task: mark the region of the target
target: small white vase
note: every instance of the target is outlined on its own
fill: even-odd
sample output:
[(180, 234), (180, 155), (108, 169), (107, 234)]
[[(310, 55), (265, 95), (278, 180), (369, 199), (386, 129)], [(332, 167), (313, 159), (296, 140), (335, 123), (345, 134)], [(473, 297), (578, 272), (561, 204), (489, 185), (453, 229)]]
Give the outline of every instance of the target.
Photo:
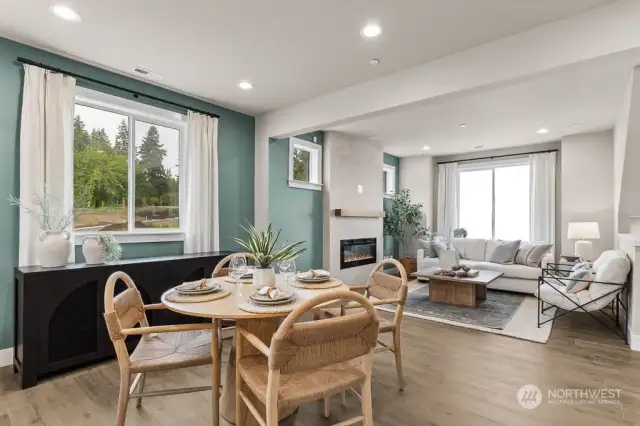
[(83, 238), (83, 242), (82, 249), (86, 264), (100, 264), (105, 263), (107, 255), (106, 249), (99, 236), (88, 236)]
[(42, 267), (58, 267), (65, 266), (68, 262), (72, 247), (71, 241), (70, 240), (71, 236), (68, 231), (42, 231), (36, 244), (37, 256)]
[(253, 286), (257, 289), (266, 286), (275, 287), (275, 270), (271, 267), (265, 268), (261, 268), (255, 267), (253, 274)]

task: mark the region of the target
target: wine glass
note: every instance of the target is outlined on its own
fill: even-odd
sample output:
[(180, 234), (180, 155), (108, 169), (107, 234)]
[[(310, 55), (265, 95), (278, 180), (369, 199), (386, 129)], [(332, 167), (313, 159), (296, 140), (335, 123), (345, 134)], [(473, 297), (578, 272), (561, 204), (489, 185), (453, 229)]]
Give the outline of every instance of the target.
[(284, 277), (285, 281), (284, 286), (284, 290), (289, 290), (290, 277), (295, 274), (296, 270), (295, 260), (293, 259), (284, 260), (278, 263), (279, 271)]
[[(243, 254), (235, 254), (231, 259), (229, 263), (229, 274), (235, 281), (235, 288), (233, 291), (235, 295), (236, 299), (241, 299), (242, 295), (241, 286), (239, 281), (241, 277), (245, 274), (248, 268), (246, 256)], [(238, 302), (241, 300), (237, 300)]]

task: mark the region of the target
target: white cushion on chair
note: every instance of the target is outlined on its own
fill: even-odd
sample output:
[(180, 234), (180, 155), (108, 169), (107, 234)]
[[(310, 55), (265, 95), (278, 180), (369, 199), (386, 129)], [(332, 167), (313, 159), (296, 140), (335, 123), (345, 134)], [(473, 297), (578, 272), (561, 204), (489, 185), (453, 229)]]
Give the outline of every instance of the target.
[[(540, 286), (539, 292), (536, 292), (536, 296), (544, 302), (565, 310), (573, 310), (577, 308), (576, 304), (584, 307), (585, 310), (590, 312), (599, 310), (605, 307), (615, 299), (617, 292), (608, 296), (592, 302), (595, 298), (592, 297), (589, 290), (583, 290), (576, 293), (566, 293), (564, 287), (557, 283), (553, 283), (552, 279), (546, 279), (550, 282), (546, 282)], [(577, 312), (583, 311), (578, 309)]]

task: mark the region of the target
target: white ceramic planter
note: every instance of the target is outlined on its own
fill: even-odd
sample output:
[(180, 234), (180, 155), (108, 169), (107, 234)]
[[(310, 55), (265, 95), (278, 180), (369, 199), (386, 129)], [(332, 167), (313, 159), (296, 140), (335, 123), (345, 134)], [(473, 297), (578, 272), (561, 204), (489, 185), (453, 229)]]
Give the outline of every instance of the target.
[(86, 264), (100, 264), (105, 263), (107, 255), (106, 249), (99, 236), (88, 236), (83, 238), (83, 242), (82, 249)]
[(275, 287), (276, 284), (275, 279), (275, 272), (272, 267), (266, 268), (261, 268), (255, 267), (253, 275), (253, 284), (256, 289), (266, 286)]
[(72, 246), (70, 239), (71, 235), (66, 231), (42, 231), (36, 244), (37, 256), (42, 267), (60, 267), (67, 264), (71, 252)]

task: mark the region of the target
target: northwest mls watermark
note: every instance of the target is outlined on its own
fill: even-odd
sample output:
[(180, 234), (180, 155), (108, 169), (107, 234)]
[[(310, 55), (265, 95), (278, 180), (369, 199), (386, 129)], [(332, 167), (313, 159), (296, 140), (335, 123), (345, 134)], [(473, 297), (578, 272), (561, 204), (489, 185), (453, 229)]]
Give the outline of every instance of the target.
[(621, 396), (622, 390), (615, 388), (548, 388), (544, 394), (541, 389), (536, 386), (531, 384), (527, 384), (519, 389), (516, 396), (518, 402), (524, 409), (535, 409), (543, 403), (554, 405), (617, 405), (621, 404)]

